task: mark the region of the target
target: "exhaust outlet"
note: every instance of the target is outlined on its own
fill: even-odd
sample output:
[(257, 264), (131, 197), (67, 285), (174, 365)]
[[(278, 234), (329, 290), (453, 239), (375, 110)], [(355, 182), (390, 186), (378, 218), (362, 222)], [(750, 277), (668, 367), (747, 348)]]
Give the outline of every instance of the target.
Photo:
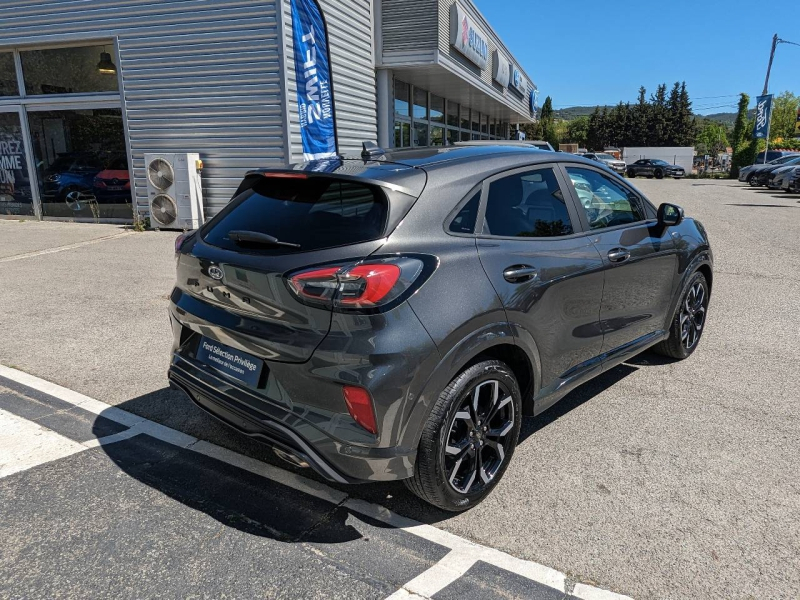
[(310, 465), (304, 460), (300, 458), (295, 455), (285, 451), (277, 447), (272, 447), (273, 451), (277, 457), (297, 467), (304, 468), (308, 468)]

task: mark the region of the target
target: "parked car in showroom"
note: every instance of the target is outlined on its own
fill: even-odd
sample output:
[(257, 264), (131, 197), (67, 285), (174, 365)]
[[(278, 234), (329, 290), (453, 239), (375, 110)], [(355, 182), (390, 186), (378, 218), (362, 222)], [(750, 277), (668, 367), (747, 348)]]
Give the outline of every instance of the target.
[(91, 152), (72, 152), (59, 154), (50, 166), (45, 169), (43, 175), (42, 198), (44, 202), (61, 202), (66, 201), (68, 196), (73, 192), (84, 194), (92, 191), (94, 177), (103, 169), (103, 161), (99, 155)]
[(781, 164), (770, 165), (763, 168), (755, 170), (753, 175), (749, 182), (751, 186), (758, 187), (768, 185), (769, 180), (771, 175), (778, 170), (800, 165), (800, 154), (789, 157), (786, 161)]
[(604, 153), (590, 153), (592, 152), (583, 154), (584, 158), (600, 162), (604, 164), (614, 171), (620, 174), (624, 174), (626, 171), (626, 163), (610, 154)]
[(106, 165), (104, 169), (96, 174), (93, 180), (93, 193), (97, 201), (102, 204), (119, 203), (131, 203), (131, 186), (127, 156), (116, 156)]
[(176, 239), (177, 282), (171, 294), (170, 317), (174, 340), (168, 378), (199, 406), (238, 431), (272, 445), (281, 457), (339, 483), (403, 479), (415, 494), (446, 511), (463, 511), (484, 499), (498, 483), (514, 454), (523, 416), (539, 414), (576, 387), (650, 347), (675, 361), (691, 356), (702, 338), (713, 281), (713, 258), (705, 228), (672, 203), (655, 207), (644, 195), (602, 165), (570, 154), (543, 152), (512, 146), (444, 147), (386, 151), (366, 142), (361, 158), (306, 163), (248, 173), (231, 202), (207, 224)]
[(627, 166), (626, 172), (628, 177), (633, 178), (642, 175), (651, 178), (661, 179), (665, 177), (681, 178), (685, 176), (685, 169), (677, 165), (672, 165), (661, 159), (641, 159)]
[(738, 180), (741, 182), (746, 182), (752, 186), (758, 185), (758, 174), (762, 171), (778, 166), (782, 166), (796, 159), (800, 154), (785, 154), (774, 159), (764, 164), (758, 162), (740, 169)]

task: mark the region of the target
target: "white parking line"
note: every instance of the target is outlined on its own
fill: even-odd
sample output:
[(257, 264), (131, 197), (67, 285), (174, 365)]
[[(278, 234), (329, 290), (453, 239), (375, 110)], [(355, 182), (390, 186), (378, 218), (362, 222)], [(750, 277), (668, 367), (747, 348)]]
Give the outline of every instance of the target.
[(37, 424), (0, 409), (0, 478), (4, 477), (86, 450), (84, 446)]
[[(566, 593), (566, 577), (563, 573), (531, 561), (520, 559), (498, 550), (475, 543), (451, 533), (397, 514), (382, 506), (351, 498), (344, 493), (317, 482), (191, 436), (26, 373), (0, 365), (0, 376), (8, 379), (129, 427), (126, 431), (82, 444), (71, 442), (80, 450), (129, 438), (142, 433), (177, 446), (191, 450), (243, 469), (334, 504), (341, 504), (346, 508), (452, 550), (443, 559), (390, 596), (392, 600), (411, 600), (430, 597), (457, 579), (477, 561), (482, 561)], [(582, 600), (631, 600), (629, 597), (579, 583), (571, 593)]]
[(108, 240), (131, 235), (134, 231), (125, 231), (120, 233), (109, 235), (94, 239), (56, 247), (35, 251), (0, 258), (0, 263), (10, 262), (38, 256), (60, 252), (78, 248)]

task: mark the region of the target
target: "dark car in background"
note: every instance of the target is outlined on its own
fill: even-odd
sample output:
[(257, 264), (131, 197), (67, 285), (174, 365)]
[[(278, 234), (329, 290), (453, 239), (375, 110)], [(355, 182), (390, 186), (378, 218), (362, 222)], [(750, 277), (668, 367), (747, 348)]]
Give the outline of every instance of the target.
[(784, 163), (768, 165), (762, 168), (754, 170), (749, 180), (750, 185), (756, 187), (763, 186), (767, 186), (772, 175), (778, 171), (795, 166), (800, 165), (800, 154), (785, 157)]
[(497, 485), (514, 453), (523, 416), (541, 413), (574, 388), (650, 347), (672, 359), (685, 359), (695, 351), (703, 333), (713, 280), (711, 251), (704, 227), (673, 204), (652, 205), (642, 193), (600, 164), (571, 155), (509, 146), (449, 147), (385, 151), (366, 144), (362, 158), (314, 162), (248, 173), (231, 202), (207, 224), (176, 239), (177, 282), (171, 296), (170, 317), (174, 338), (169, 380), (202, 408), (240, 432), (272, 445), (280, 457), (338, 483), (403, 479), (419, 497), (447, 511), (462, 511), (482, 500)]
[(614, 171), (620, 174), (624, 174), (626, 171), (626, 163), (623, 161), (610, 154), (604, 153), (595, 153), (589, 152), (582, 155), (584, 156), (582, 157), (599, 162), (604, 164)]
[(676, 165), (672, 165), (661, 159), (641, 159), (627, 166), (626, 172), (628, 177), (633, 178), (641, 175), (651, 178), (661, 179), (665, 177), (681, 178), (685, 176), (685, 168)]
[(800, 154), (796, 153), (790, 154), (785, 154), (775, 158), (765, 164), (757, 162), (743, 168), (739, 172), (738, 181), (745, 182), (753, 186), (758, 185), (758, 176), (760, 172), (771, 169), (776, 166), (781, 166), (785, 165), (790, 161), (795, 160)]

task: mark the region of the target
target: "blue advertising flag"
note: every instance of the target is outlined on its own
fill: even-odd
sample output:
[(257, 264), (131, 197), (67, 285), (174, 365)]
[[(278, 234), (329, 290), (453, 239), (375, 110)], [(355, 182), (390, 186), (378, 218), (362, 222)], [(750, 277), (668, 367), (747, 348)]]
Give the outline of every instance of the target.
[(297, 99), (304, 160), (315, 160), (331, 158), (337, 156), (337, 148), (331, 79), (330, 60), (325, 22), (319, 6), (315, 0), (291, 0), (293, 30), (295, 70), (297, 85)]
[(770, 121), (771, 115), (772, 95), (767, 95), (763, 96), (758, 96), (757, 101), (753, 137), (756, 139), (764, 139), (768, 138)]

